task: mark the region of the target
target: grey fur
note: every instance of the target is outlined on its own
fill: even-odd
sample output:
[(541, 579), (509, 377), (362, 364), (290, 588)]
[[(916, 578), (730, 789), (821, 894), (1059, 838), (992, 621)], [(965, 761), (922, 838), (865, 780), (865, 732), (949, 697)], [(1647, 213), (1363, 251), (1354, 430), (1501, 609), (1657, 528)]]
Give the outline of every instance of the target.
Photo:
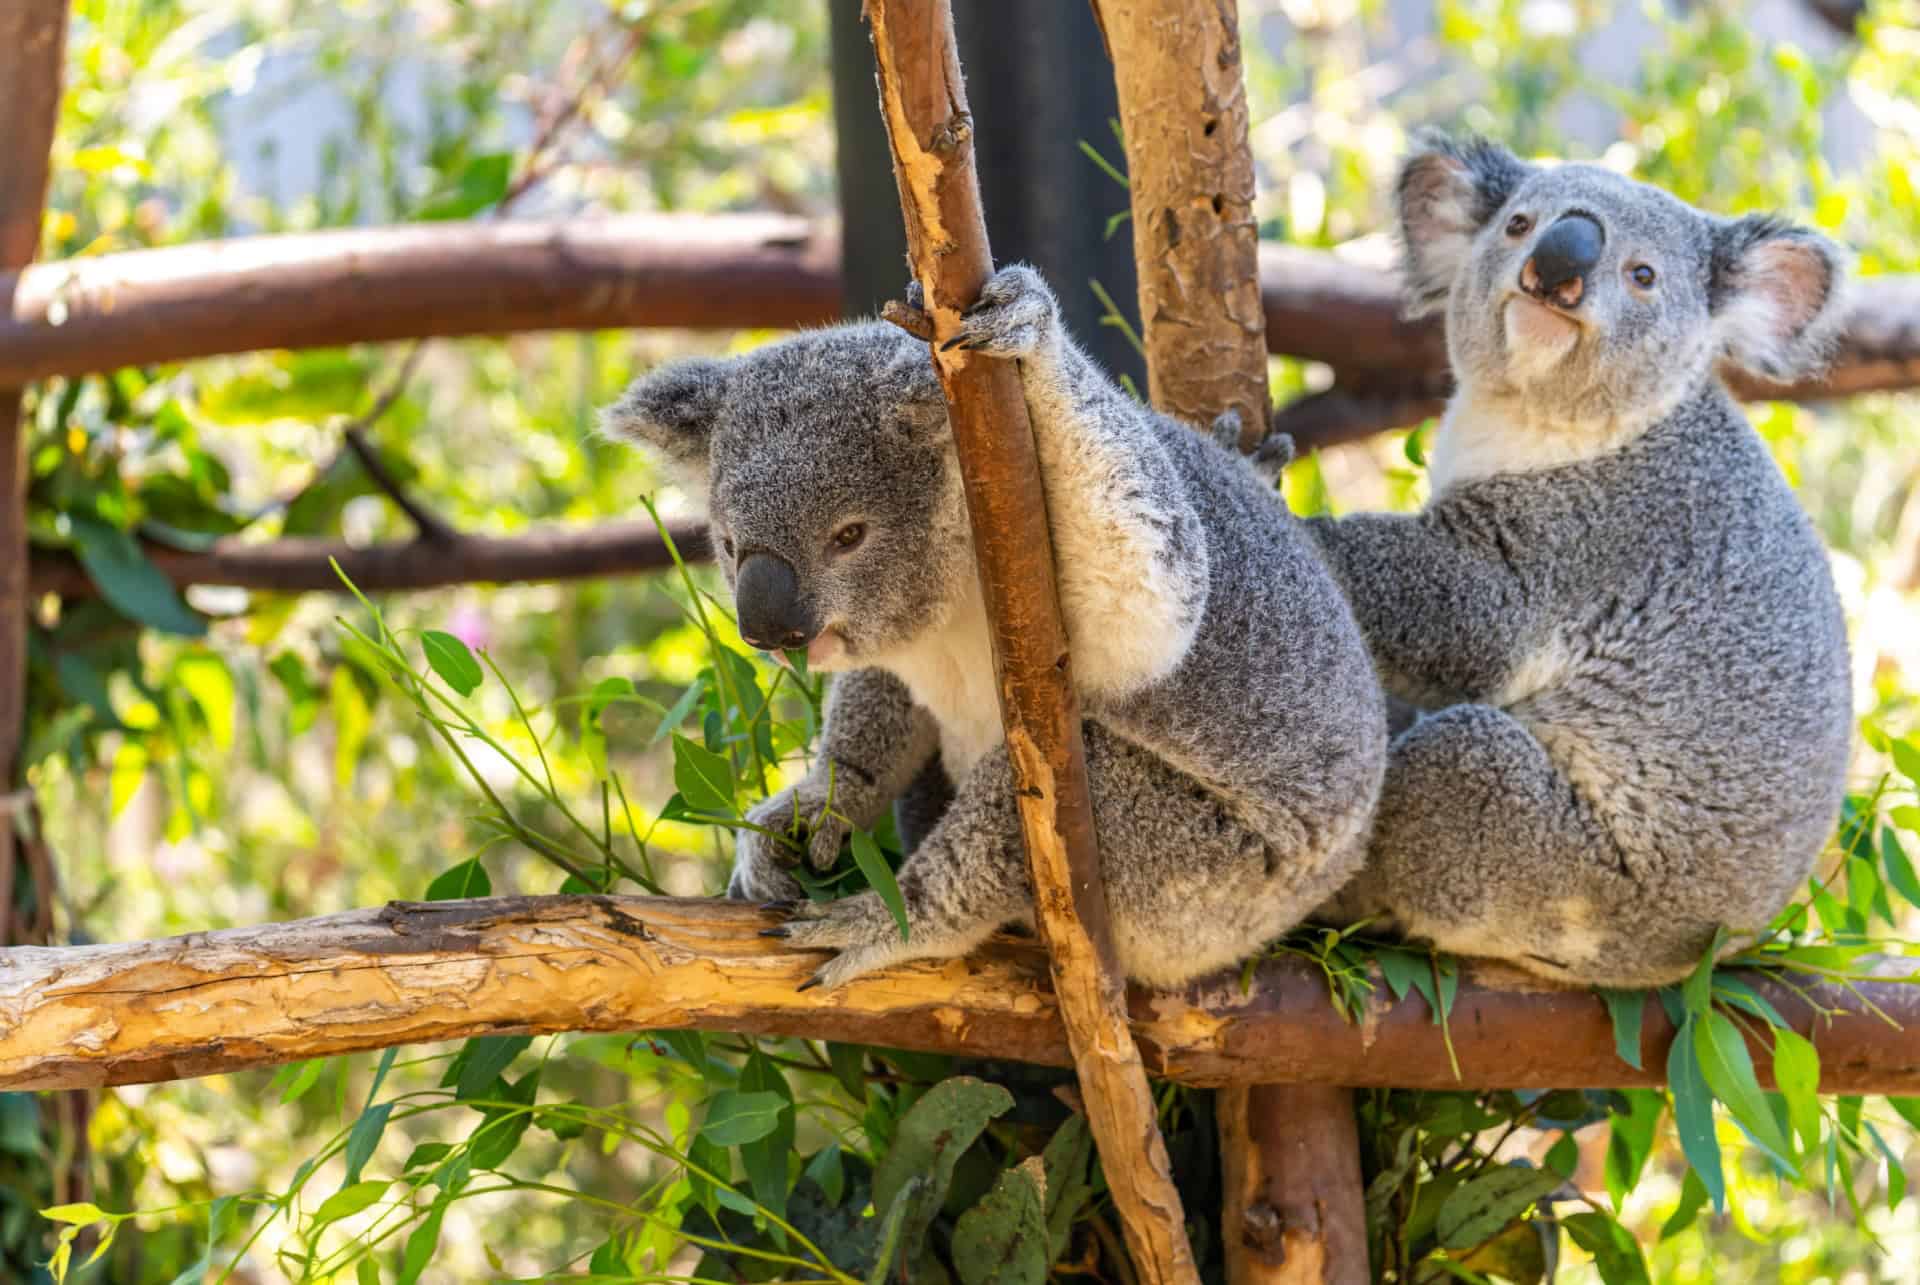
[[(1798, 891), (1830, 834), (1842, 795), (1852, 716), (1843, 616), (1819, 540), (1763, 445), (1715, 377), (1715, 361), (1731, 358), (1780, 377), (1815, 365), (1833, 329), (1843, 260), (1823, 238), (1773, 220), (1719, 220), (1654, 189), (1587, 165), (1538, 169), (1488, 145), (1430, 142), (1405, 164), (1400, 215), (1416, 300), (1443, 299), (1457, 389), (1435, 447), (1435, 497), (1419, 515), (1365, 514), (1310, 524), (1353, 603), (1387, 690), (1426, 711), (1394, 739), (1366, 870), (1325, 912), (1333, 919), (1382, 914), (1410, 934), (1465, 953), (1505, 957), (1549, 977), (1619, 986), (1658, 985), (1684, 976), (1720, 928), (1758, 930)], [(1605, 229), (1605, 248), (1573, 310), (1575, 339), (1553, 318), (1514, 319), (1516, 280), (1536, 238), (1566, 210), (1584, 212)], [(1658, 272), (1650, 291), (1632, 281), (1641, 263)]]
[[(1019, 359), (1044, 482), (1077, 689), (1083, 704), (1094, 808), (1120, 961), (1132, 977), (1167, 986), (1239, 960), (1291, 927), (1357, 869), (1386, 754), (1383, 701), (1356, 624), (1307, 537), (1249, 465), (1205, 435), (1148, 410), (1111, 383), (1062, 331), (1053, 294), (1030, 268), (999, 271), (967, 318), (961, 340), (989, 355)], [(794, 944), (839, 952), (819, 976), (833, 985), (903, 959), (963, 955), (1000, 925), (1030, 920), (1031, 907), (988, 641), (951, 435), (926, 346), (885, 325), (861, 324), (805, 333), (720, 365), (669, 368), (643, 378), (606, 417), (607, 430), (689, 463), (711, 491), (711, 521), (723, 569), (750, 551), (773, 551), (793, 564), (825, 639), (843, 639), (820, 755), (804, 781), (752, 813), (764, 825), (812, 824), (807, 856), (818, 867), (836, 855), (846, 822), (824, 815), (831, 780), (835, 811), (865, 826), (938, 756), (956, 797), (900, 871), (912, 933), (906, 942), (875, 895), (798, 906), (787, 929)], [(731, 895), (792, 898), (791, 853), (753, 833), (740, 834)], [(863, 543), (837, 555), (829, 536), (853, 520), (867, 524)]]

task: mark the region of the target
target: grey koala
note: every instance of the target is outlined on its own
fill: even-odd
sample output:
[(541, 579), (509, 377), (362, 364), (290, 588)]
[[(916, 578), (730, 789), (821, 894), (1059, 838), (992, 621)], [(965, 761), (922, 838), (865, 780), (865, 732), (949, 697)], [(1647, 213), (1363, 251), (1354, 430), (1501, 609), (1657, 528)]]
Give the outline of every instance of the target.
[(1395, 735), (1365, 871), (1324, 912), (1333, 918), (1379, 915), (1449, 951), (1506, 958), (1547, 977), (1614, 986), (1655, 986), (1684, 976), (1721, 927), (1758, 930), (1798, 891), (1831, 832), (1844, 789), (1851, 719), (1848, 653), (1842, 614), (1821, 544), (1764, 446), (1715, 376), (1721, 360), (1781, 380), (1817, 369), (1836, 334), (1844, 260), (1825, 238), (1765, 215), (1723, 220), (1600, 167), (1527, 165), (1494, 144), (1429, 138), (1403, 166), (1396, 196), (1415, 310), (1443, 308), (1456, 389), (1430, 451), (1432, 499), (1419, 515), (1366, 514), (1309, 523), (1356, 611), (1389, 695), (1422, 707), (1416, 723)]
[[(1116, 945), (1128, 976), (1169, 986), (1243, 958), (1299, 921), (1357, 870), (1386, 755), (1383, 701), (1359, 629), (1303, 530), (1242, 460), (1210, 439), (1141, 405), (1106, 378), (1064, 333), (1054, 296), (1029, 267), (998, 271), (952, 342), (1019, 363), (1043, 477)], [(951, 430), (927, 345), (886, 324), (863, 323), (803, 333), (729, 361), (683, 361), (640, 378), (604, 417), (606, 432), (653, 447), (708, 493), (713, 545), (734, 593), (740, 632), (755, 647), (805, 650), (812, 668), (840, 672), (831, 691), (821, 751), (804, 781), (750, 814), (768, 829), (799, 834), (817, 869), (834, 861), (847, 823), (869, 826), (917, 779), (951, 786), (955, 797), (900, 870), (909, 940), (874, 893), (810, 904), (786, 869), (801, 855), (752, 831), (739, 834), (731, 895), (784, 902), (793, 945), (839, 952), (813, 979), (832, 986), (899, 960), (963, 955), (1001, 925), (1031, 920), (1031, 902), (989, 642)]]

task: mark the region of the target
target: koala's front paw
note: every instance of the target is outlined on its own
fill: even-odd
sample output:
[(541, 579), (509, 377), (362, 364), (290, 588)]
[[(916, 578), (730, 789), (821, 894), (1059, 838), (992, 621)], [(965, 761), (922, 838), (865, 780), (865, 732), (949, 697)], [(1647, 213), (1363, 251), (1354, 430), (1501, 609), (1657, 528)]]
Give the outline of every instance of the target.
[(994, 357), (1017, 359), (1034, 353), (1057, 324), (1057, 301), (1037, 271), (1022, 264), (999, 269), (983, 288), (977, 302), (963, 314), (960, 331), (942, 345), (943, 349), (963, 348)]
[(819, 986), (833, 988), (895, 962), (927, 953), (916, 940), (912, 947), (902, 939), (897, 921), (876, 893), (869, 891), (831, 902), (803, 902), (791, 909), (792, 919), (785, 925), (764, 930), (762, 935), (784, 938), (797, 948), (832, 950), (839, 952), (799, 988), (804, 990)]
[(795, 901), (805, 897), (805, 891), (794, 877), (769, 859), (768, 844), (752, 845), (742, 842), (736, 845), (735, 863), (729, 881), (726, 894), (729, 899), (756, 903)]
[(745, 820), (784, 838), (785, 843), (755, 831), (741, 831), (740, 843), (764, 847), (774, 863), (789, 867), (797, 864), (803, 854), (814, 871), (825, 872), (834, 866), (851, 828), (843, 810), (847, 803), (842, 790), (838, 798), (829, 782), (810, 777), (793, 787), (770, 797), (748, 811)]

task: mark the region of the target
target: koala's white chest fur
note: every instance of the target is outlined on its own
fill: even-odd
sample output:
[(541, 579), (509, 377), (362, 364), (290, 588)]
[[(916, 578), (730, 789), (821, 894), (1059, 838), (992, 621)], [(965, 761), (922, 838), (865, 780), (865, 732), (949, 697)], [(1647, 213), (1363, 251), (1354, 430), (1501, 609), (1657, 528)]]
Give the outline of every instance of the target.
[(916, 703), (927, 709), (939, 726), (943, 767), (950, 779), (959, 782), (983, 756), (1002, 741), (1003, 734), (986, 611), (972, 575), (965, 577), (966, 586), (945, 622), (910, 645), (884, 657), (880, 662), (906, 684)]
[(1436, 496), (1453, 486), (1497, 475), (1537, 472), (1598, 457), (1626, 445), (1648, 427), (1648, 421), (1608, 419), (1593, 423), (1562, 423), (1526, 416), (1504, 402), (1477, 398), (1464, 391), (1449, 402), (1428, 454), (1431, 493)]

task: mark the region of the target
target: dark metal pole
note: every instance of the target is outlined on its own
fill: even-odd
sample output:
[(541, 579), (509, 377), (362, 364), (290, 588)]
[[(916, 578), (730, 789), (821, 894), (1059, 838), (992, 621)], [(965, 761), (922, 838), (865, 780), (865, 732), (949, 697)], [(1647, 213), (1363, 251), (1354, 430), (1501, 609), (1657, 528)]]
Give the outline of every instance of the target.
[[(1136, 280), (1130, 232), (1122, 224), (1107, 238), (1107, 220), (1128, 207), (1127, 193), (1083, 153), (1082, 140), (1099, 150), (1116, 168), (1124, 169), (1123, 152), (1109, 122), (1118, 117), (1112, 70), (1089, 5), (1062, 0), (1036, 4), (1009, 0), (976, 0), (955, 7), (956, 38), (968, 78), (976, 160), (991, 242), (999, 262), (1025, 261), (1038, 267), (1060, 295), (1068, 328), (1110, 373), (1129, 375), (1144, 392), (1144, 362), (1119, 329), (1100, 324), (1104, 311), (1089, 282), (1098, 281), (1138, 331)], [(899, 297), (909, 276), (886, 135), (876, 108), (872, 58), (858, 0), (830, 0), (834, 105), (842, 224), (843, 299), (849, 316), (874, 315), (884, 301)]]

